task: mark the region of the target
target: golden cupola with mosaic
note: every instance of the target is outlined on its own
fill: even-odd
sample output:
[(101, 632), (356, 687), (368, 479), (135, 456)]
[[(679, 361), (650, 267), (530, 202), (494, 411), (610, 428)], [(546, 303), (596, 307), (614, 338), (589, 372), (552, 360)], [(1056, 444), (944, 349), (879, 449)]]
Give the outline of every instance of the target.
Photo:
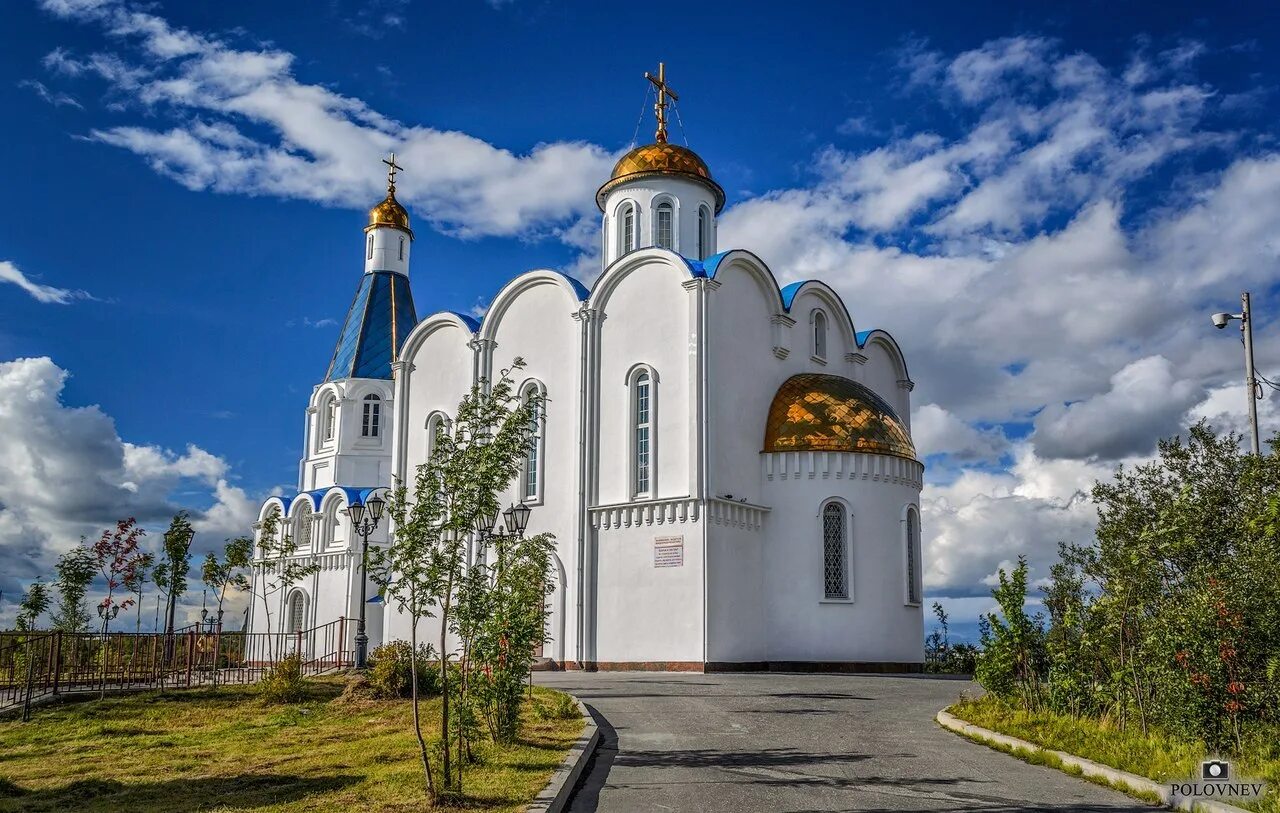
[(645, 73), (656, 94), (654, 108), (657, 124), (654, 142), (631, 149), (616, 162), (610, 177), (597, 191), (596, 201), (604, 215), (605, 266), (636, 249), (653, 247), (670, 250), (690, 259), (702, 260), (715, 252), (715, 218), (725, 206), (725, 192), (714, 179), (706, 162), (689, 147), (669, 143), (667, 111), (680, 98), (666, 81), (665, 64), (661, 62), (657, 74)]

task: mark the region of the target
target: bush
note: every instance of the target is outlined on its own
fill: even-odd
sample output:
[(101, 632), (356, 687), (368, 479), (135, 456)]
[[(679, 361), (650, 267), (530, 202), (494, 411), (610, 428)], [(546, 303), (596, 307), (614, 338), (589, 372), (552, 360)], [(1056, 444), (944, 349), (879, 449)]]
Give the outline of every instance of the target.
[(555, 693), (549, 701), (535, 700), (533, 704), (533, 714), (537, 720), (561, 720), (576, 719), (581, 716), (574, 698), (562, 693)]
[(290, 654), (278, 661), (260, 681), (257, 688), (260, 696), (268, 702), (284, 704), (300, 702), (306, 695), (306, 682), (302, 676), (302, 657), (297, 654)]
[[(369, 657), (369, 682), (375, 696), (382, 699), (402, 698), (412, 696), (411, 665), (412, 650), (410, 644), (404, 641), (394, 641), (375, 648)], [(417, 654), (418, 689), (419, 695), (434, 696), (440, 693), (439, 670), (431, 645), (424, 644), (419, 646)]]

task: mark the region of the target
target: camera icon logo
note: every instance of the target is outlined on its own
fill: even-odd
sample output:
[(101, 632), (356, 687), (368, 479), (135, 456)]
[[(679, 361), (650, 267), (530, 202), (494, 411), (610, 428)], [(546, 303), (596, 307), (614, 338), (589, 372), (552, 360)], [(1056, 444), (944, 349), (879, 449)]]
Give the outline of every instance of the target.
[(1226, 780), (1230, 778), (1230, 762), (1223, 760), (1210, 760), (1202, 762), (1202, 780)]

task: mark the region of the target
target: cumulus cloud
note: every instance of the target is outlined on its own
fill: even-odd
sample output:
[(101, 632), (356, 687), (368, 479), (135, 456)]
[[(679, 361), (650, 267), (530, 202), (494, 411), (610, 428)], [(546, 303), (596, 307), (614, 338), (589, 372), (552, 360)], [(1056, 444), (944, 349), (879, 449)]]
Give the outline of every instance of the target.
[(49, 304), (68, 304), (79, 299), (92, 299), (93, 297), (85, 291), (68, 289), (37, 283), (28, 278), (14, 263), (7, 261), (0, 261), (0, 282), (6, 282), (16, 285), (39, 302)]
[[(334, 206), (366, 207), (383, 195), (380, 159), (393, 150), (406, 170), (399, 178), (398, 196), (443, 231), (463, 237), (556, 235), (593, 210), (593, 189), (609, 170), (612, 158), (605, 149), (581, 142), (543, 143), (521, 156), (464, 133), (399, 122), (375, 110), (361, 100), (294, 76), (294, 54), (268, 47), (237, 47), (227, 40), (172, 26), (162, 18), (123, 1), (43, 0), (43, 8), (59, 17), (94, 24), (106, 32), (119, 51), (80, 56), (61, 48), (46, 56), (46, 67), (66, 77), (99, 77), (123, 107), (139, 112), (144, 123), (93, 128), (89, 138), (139, 154), (155, 170), (194, 190), (296, 198)], [(389, 24), (386, 12), (377, 19), (382, 27)]]
[[(51, 578), (56, 557), (84, 536), (94, 539), (119, 518), (133, 516), (156, 536), (165, 529), (169, 518), (180, 508), (172, 496), (176, 488), (203, 490), (210, 495), (211, 508), (192, 512), (201, 550), (246, 531), (255, 516), (255, 506), (242, 489), (230, 484), (226, 461), (194, 445), (181, 452), (123, 441), (116, 432), (114, 421), (97, 406), (69, 407), (60, 400), (69, 373), (47, 358), (27, 358), (0, 363), (0, 491), (5, 497), (0, 507), (0, 590), (14, 599), (33, 578)], [(13, 604), (0, 605), (0, 627), (12, 620)]]

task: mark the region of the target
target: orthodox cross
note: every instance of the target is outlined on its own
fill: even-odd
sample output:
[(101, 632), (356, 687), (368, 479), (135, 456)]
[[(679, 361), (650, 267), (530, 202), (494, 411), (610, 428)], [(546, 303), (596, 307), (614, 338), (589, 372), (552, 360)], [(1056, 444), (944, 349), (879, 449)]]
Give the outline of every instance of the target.
[(655, 105), (655, 110), (657, 121), (657, 129), (655, 138), (658, 143), (667, 143), (667, 119), (666, 114), (667, 98), (678, 102), (679, 98), (677, 94), (665, 81), (665, 64), (660, 61), (657, 77), (645, 71), (645, 77), (657, 88), (657, 101)]
[(396, 172), (404, 169), (396, 164), (394, 152), (391, 152), (389, 159), (383, 159), (382, 162), (388, 165), (388, 189), (393, 192), (395, 188), (395, 178)]

